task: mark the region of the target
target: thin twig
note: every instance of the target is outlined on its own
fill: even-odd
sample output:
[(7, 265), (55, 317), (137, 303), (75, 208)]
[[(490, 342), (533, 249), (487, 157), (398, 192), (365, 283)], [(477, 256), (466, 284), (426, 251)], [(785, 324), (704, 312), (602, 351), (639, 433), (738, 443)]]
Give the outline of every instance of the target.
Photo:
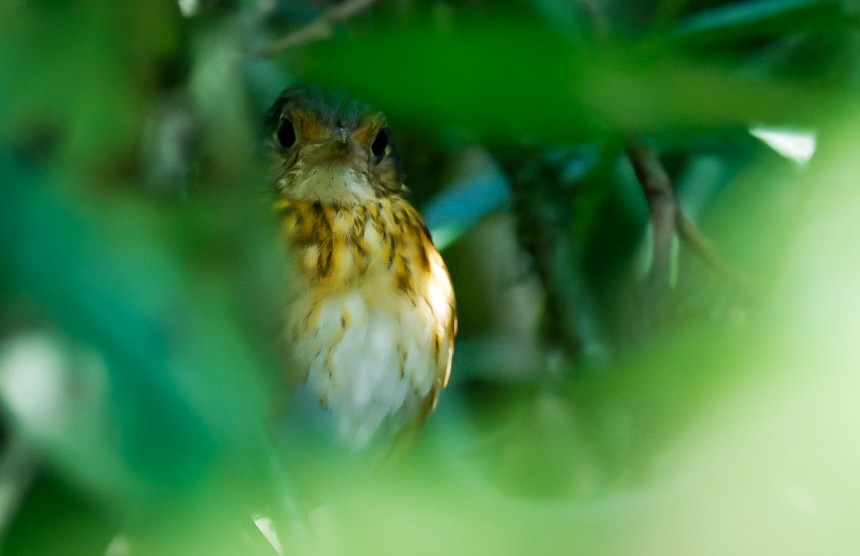
[(256, 53), (260, 57), (272, 57), (297, 46), (329, 38), (333, 35), (333, 28), (336, 23), (346, 21), (359, 12), (369, 7), (379, 0), (346, 0), (341, 3), (326, 9), (319, 17), (307, 24), (289, 33)]
[(739, 288), (745, 295), (750, 296), (751, 281), (748, 276), (734, 267), (722, 257), (716, 247), (683, 212), (677, 204), (668, 174), (654, 151), (641, 138), (633, 136), (629, 141), (627, 151), (649, 206), (654, 234), (654, 254), (651, 278), (660, 282), (654, 284), (658, 294), (664, 293), (663, 287), (668, 288), (671, 251), (673, 237), (675, 233), (688, 245), (710, 266), (719, 274)]
[(695, 222), (688, 218), (679, 208), (676, 214), (676, 223), (679, 236), (688, 245), (709, 265), (725, 278), (736, 285), (748, 297), (751, 293), (751, 281), (748, 275), (734, 267), (722, 257), (716, 247), (699, 229)]
[(639, 136), (633, 136), (627, 142), (627, 152), (647, 202), (649, 209), (653, 243), (653, 254), (649, 277), (649, 285), (655, 312), (659, 315), (665, 307), (670, 289), (672, 247), (676, 230), (676, 215), (678, 211), (675, 197), (668, 174), (659, 159), (655, 151)]

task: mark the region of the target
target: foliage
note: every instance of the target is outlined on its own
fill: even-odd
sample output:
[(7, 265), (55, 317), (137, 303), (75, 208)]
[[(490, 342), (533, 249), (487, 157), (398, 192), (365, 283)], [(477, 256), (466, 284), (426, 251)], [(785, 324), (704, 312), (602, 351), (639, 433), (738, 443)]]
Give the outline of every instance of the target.
[[(854, 107), (858, 70), (857, 4), (848, 0), (617, 0), (466, 2), (133, 1), (23, 2), (0, 3), (0, 388), (4, 452), (0, 473), (0, 543), (7, 554), (492, 553), (603, 554), (852, 552), (860, 543), (851, 525), (858, 511), (854, 489), (856, 409), (860, 262), (851, 241), (860, 236), (853, 147), (860, 141), (860, 119)], [(300, 455), (299, 440), (281, 435), (277, 418), (287, 395), (280, 376), (278, 333), (283, 263), (265, 170), (256, 149), (258, 117), (283, 86), (298, 80), (339, 87), (384, 109), (399, 140), (413, 201), (423, 209), (452, 271), (461, 319), (453, 377), (417, 448), (401, 465), (367, 473), (326, 457)], [(659, 196), (647, 183), (671, 186), (670, 234), (660, 232)]]

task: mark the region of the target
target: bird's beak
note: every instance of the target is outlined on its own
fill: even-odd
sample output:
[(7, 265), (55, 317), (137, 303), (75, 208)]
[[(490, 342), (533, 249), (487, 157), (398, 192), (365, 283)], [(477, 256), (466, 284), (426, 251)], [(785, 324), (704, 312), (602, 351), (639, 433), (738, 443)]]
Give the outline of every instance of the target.
[(325, 163), (346, 162), (351, 151), (350, 146), (349, 130), (339, 127), (332, 132), (330, 136), (321, 143), (314, 154), (317, 163)]

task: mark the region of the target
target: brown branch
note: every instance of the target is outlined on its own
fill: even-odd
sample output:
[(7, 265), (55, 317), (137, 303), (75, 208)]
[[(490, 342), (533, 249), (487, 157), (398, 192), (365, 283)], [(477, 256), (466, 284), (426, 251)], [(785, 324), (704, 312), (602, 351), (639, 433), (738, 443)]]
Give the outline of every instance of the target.
[(633, 136), (627, 142), (627, 152), (648, 205), (652, 230), (653, 254), (648, 278), (649, 292), (654, 311), (658, 317), (663, 314), (670, 290), (672, 249), (676, 227), (676, 216), (678, 210), (674, 193), (669, 176), (655, 152), (641, 137)]
[(297, 46), (329, 38), (333, 35), (333, 28), (336, 23), (347, 21), (356, 14), (374, 4), (378, 0), (346, 0), (341, 3), (326, 9), (319, 17), (307, 24), (289, 33), (256, 53), (257, 57), (270, 57), (275, 56)]
[(683, 212), (677, 204), (669, 176), (653, 149), (648, 146), (641, 137), (635, 136), (628, 141), (627, 151), (648, 204), (653, 230), (654, 254), (649, 280), (654, 293), (660, 298), (657, 302), (662, 302), (668, 292), (671, 263), (672, 242), (675, 233), (721, 276), (731, 282), (746, 295), (750, 296), (751, 282), (748, 276), (734, 267), (722, 257), (716, 247)]

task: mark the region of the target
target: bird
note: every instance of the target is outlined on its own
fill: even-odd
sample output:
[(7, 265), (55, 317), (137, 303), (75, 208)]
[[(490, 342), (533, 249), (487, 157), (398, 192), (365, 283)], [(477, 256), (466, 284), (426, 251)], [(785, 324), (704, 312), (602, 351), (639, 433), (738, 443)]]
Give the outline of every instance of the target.
[(321, 415), (336, 444), (356, 452), (381, 443), (395, 443), (397, 438), (420, 428), (435, 406), (450, 377), (457, 325), (456, 304), (450, 274), (419, 212), (409, 201), (395, 141), (384, 114), (362, 103), (316, 87), (295, 84), (282, 91), (265, 115), (265, 127), (272, 160), (272, 177), (280, 239), (286, 253), (285, 306), (282, 330), (286, 361), (284, 377), (288, 389)]

